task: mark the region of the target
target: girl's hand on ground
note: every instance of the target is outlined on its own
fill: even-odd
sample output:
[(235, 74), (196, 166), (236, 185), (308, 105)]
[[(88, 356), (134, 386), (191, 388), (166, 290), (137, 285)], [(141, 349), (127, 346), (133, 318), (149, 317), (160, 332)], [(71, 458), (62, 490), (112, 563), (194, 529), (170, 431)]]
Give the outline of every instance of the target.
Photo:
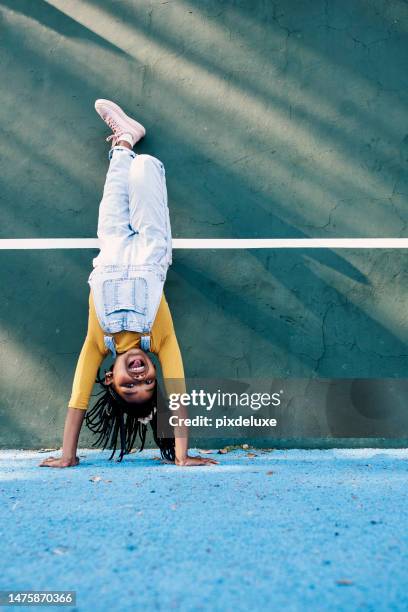
[(51, 456), (47, 458), (38, 465), (41, 467), (46, 467), (61, 468), (72, 467), (78, 465), (80, 461), (78, 456), (74, 457), (76, 458), (69, 459), (62, 457), (56, 458)]
[(187, 455), (184, 459), (175, 459), (175, 464), (179, 466), (200, 466), (205, 465), (218, 464), (219, 462), (213, 459), (209, 458), (204, 458), (200, 456), (196, 456), (192, 457)]

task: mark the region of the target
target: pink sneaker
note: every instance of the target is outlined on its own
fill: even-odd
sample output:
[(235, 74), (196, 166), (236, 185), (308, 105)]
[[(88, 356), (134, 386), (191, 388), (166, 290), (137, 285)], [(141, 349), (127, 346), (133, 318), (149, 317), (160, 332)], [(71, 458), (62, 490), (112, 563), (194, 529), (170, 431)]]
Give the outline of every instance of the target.
[(133, 142), (132, 146), (142, 138), (145, 136), (146, 131), (144, 127), (135, 120), (127, 116), (119, 106), (110, 100), (98, 99), (95, 103), (95, 109), (104, 121), (111, 129), (113, 133), (106, 139), (108, 142), (112, 139), (112, 147), (116, 145), (119, 140), (121, 135), (125, 134), (130, 134)]

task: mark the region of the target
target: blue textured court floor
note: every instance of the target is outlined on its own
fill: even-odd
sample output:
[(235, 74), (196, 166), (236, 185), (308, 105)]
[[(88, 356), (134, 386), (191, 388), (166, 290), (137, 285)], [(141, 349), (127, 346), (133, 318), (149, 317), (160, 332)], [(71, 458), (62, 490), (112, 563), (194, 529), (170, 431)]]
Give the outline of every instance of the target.
[(183, 468), (161, 463), (155, 450), (127, 456), (122, 464), (107, 462), (108, 452), (81, 450), (81, 466), (63, 470), (36, 467), (47, 454), (31, 451), (1, 451), (1, 590), (76, 590), (78, 610), (240, 610), (376, 610), (406, 610), (408, 606), (407, 586), (408, 548), (408, 450), (293, 450), (283, 451), (235, 450), (215, 457), (221, 461), (219, 466)]

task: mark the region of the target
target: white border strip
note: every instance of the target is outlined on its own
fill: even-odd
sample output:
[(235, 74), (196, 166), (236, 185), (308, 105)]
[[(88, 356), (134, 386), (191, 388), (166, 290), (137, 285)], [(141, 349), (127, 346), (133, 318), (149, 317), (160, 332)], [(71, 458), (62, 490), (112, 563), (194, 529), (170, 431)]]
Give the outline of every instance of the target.
[[(204, 238), (195, 238), (191, 239), (173, 239), (173, 249), (269, 249), (292, 248), (346, 248), (359, 249), (363, 248), (376, 249), (380, 248), (403, 249), (408, 249), (408, 238), (304, 238), (266, 239)], [(0, 239), (0, 250), (33, 250), (56, 249), (99, 249), (99, 240), (95, 238), (36, 238), (34, 239)]]

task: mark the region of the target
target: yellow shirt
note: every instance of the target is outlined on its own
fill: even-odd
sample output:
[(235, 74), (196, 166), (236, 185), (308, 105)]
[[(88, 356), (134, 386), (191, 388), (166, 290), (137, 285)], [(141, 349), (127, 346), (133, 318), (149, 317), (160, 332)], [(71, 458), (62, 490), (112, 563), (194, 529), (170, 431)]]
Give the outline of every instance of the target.
[[(71, 396), (68, 407), (86, 410), (87, 409), (99, 367), (109, 352), (104, 343), (104, 333), (97, 318), (92, 293), (90, 291), (89, 302), (89, 314), (87, 335), (79, 357), (75, 372)], [(177, 392), (184, 392), (184, 372), (182, 359), (169, 308), (167, 301), (163, 292), (157, 314), (150, 335), (150, 351), (158, 356), (160, 363), (167, 393), (177, 388)], [(117, 353), (122, 353), (132, 348), (139, 347), (142, 333), (129, 331), (123, 331), (112, 334), (115, 340)], [(178, 379), (176, 386), (170, 389), (172, 379)]]

